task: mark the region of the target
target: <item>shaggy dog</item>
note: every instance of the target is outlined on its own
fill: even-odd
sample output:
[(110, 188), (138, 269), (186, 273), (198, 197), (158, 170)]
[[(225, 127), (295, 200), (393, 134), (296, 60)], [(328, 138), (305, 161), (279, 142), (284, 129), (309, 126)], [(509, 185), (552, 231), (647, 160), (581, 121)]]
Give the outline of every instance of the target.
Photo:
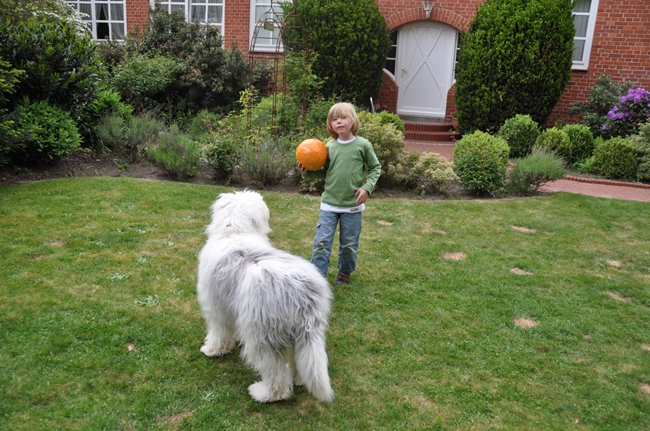
[(304, 384), (311, 394), (321, 401), (330, 402), (334, 397), (328, 373), (328, 358), (324, 348), (332, 295), (328, 282), (321, 276), (316, 267), (306, 260), (274, 248), (266, 236), (271, 232), (269, 225), (269, 210), (260, 194), (250, 191), (221, 194), (212, 206), (212, 220), (206, 230), (208, 240), (199, 255), (198, 282), (197, 287), (198, 299), (207, 324), (207, 335), (200, 351), (209, 357), (219, 356), (231, 351), (236, 341), (241, 343), (243, 359), (261, 375), (262, 380), (249, 386), (249, 393), (257, 402), (270, 402), (290, 398), (294, 385)]

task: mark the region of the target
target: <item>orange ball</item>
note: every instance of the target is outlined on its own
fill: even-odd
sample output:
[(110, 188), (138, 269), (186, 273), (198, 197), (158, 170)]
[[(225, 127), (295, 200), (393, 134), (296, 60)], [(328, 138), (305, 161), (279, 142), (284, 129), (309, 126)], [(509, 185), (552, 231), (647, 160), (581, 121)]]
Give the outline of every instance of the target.
[(328, 150), (326, 146), (321, 140), (311, 138), (313, 139), (306, 139), (299, 144), (296, 150), (296, 157), (299, 163), (303, 165), (307, 170), (312, 171), (317, 170), (323, 167), (327, 161), (328, 155)]

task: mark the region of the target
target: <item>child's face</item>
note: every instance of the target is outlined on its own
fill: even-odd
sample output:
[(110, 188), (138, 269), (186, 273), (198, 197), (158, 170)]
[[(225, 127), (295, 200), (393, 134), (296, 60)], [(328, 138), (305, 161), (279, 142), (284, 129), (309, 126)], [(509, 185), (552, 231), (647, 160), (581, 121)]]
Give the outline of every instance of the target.
[(331, 128), (337, 133), (339, 138), (343, 140), (352, 139), (351, 128), (351, 123), (349, 117), (345, 114), (341, 114), (337, 116), (333, 116), (331, 122)]

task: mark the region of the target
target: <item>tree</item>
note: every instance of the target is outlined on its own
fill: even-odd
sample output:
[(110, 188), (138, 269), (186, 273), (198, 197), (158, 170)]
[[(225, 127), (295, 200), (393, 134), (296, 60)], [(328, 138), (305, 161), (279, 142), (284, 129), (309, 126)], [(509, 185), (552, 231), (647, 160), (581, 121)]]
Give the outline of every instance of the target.
[(468, 31), (461, 34), (461, 42), (456, 75), (456, 102), (460, 131), (466, 133), (476, 130), (496, 132), (505, 120), (517, 114), (528, 114), (539, 124), (545, 124), (567, 85), (571, 74), (573, 45), (575, 31), (572, 13), (574, 0), (488, 0), (479, 7)]
[[(376, 97), (382, 82), (382, 72), (391, 44), (389, 30), (375, 0), (300, 0), (296, 6), (296, 11), (304, 21), (310, 51), (316, 54), (312, 71), (323, 80), (322, 92), (326, 99), (333, 96), (365, 106), (370, 104), (369, 97)], [(289, 31), (285, 34), (289, 41), (298, 41), (302, 36), (296, 31)], [(289, 48), (302, 45), (286, 43)]]

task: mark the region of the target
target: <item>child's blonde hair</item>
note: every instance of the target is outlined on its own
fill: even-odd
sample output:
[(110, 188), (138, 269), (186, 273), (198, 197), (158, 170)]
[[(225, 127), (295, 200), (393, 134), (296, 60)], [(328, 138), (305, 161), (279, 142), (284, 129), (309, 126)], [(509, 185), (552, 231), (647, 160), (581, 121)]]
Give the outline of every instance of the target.
[(356, 136), (359, 132), (360, 124), (355, 108), (351, 103), (337, 103), (330, 108), (327, 119), (327, 129), (330, 136), (336, 140), (338, 137), (338, 133), (333, 129), (331, 124), (333, 119), (345, 116), (350, 120), (351, 128), (351, 133)]

